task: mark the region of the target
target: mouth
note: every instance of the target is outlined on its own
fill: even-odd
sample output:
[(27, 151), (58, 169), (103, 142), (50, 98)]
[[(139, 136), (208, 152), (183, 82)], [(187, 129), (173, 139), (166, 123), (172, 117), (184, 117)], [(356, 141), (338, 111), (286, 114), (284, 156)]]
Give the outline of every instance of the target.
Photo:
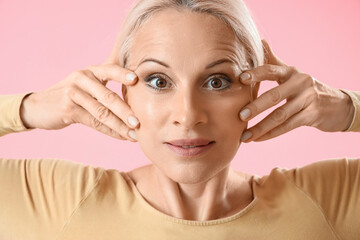
[(181, 156), (182, 157), (193, 157), (205, 154), (207, 152), (215, 145), (215, 141), (210, 141), (206, 144), (201, 144), (193, 145), (182, 143), (185, 145), (175, 145), (168, 142), (166, 142), (166, 145), (170, 151), (171, 151), (177, 155)]
[(174, 140), (167, 142), (165, 142), (174, 146), (179, 146), (192, 147), (205, 146), (211, 143), (216, 142), (206, 139), (201, 138), (198, 138), (194, 139), (180, 139)]
[(187, 149), (188, 148), (204, 147), (210, 144), (215, 143), (215, 141), (210, 141), (209, 143), (201, 145), (175, 145), (170, 143), (166, 143), (171, 145), (173, 146), (180, 147)]

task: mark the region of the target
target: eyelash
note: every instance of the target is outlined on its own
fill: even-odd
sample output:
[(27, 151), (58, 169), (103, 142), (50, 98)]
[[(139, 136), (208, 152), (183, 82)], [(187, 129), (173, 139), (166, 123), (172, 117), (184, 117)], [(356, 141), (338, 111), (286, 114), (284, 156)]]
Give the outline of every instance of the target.
[[(206, 82), (208, 83), (210, 82), (214, 79), (218, 79), (226, 81), (229, 85), (225, 87), (221, 88), (217, 90), (211, 90), (214, 91), (223, 91), (231, 87), (231, 85), (229, 84), (233, 83), (233, 80), (230, 78), (222, 74), (214, 74), (210, 76), (210, 80)], [(155, 73), (154, 73), (145, 78), (145, 82), (150, 82), (153, 80), (158, 78), (167, 81), (162, 75), (163, 74)], [(149, 84), (147, 84), (147, 86), (155, 90), (160, 92), (165, 90), (165, 88), (157, 88)]]

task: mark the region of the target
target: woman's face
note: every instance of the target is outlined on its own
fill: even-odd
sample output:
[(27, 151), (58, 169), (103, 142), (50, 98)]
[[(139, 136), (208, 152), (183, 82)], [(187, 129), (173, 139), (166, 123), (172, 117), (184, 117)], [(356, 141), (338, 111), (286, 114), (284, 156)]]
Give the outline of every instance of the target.
[[(250, 91), (249, 86), (242, 85), (238, 79), (241, 72), (238, 63), (239, 59), (236, 49), (237, 45), (234, 33), (223, 23), (211, 15), (186, 11), (179, 12), (173, 9), (168, 9), (160, 12), (151, 17), (135, 34), (130, 51), (127, 68), (133, 70), (139, 78), (138, 84), (123, 89), (124, 97), (140, 122), (140, 127), (136, 132), (141, 148), (154, 165), (170, 178), (179, 183), (196, 183), (206, 181), (228, 167), (239, 147), (241, 135), (247, 124), (239, 119), (239, 112), (250, 100)], [(193, 149), (173, 146), (168, 143), (180, 139), (198, 139), (205, 139), (212, 142), (206, 147), (198, 147)], [(191, 155), (194, 151), (208, 149), (196, 155)], [(226, 59), (217, 65), (211, 63)], [(161, 61), (164, 65), (154, 61)], [(147, 59), (155, 59), (153, 62)]]

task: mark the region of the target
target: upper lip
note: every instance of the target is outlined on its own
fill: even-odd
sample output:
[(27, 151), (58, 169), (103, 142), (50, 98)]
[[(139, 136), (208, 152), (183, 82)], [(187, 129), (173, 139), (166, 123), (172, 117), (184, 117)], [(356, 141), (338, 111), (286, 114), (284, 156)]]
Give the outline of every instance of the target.
[(172, 145), (179, 146), (201, 146), (209, 144), (211, 142), (215, 142), (210, 140), (199, 138), (195, 138), (197, 139), (179, 139), (166, 142)]

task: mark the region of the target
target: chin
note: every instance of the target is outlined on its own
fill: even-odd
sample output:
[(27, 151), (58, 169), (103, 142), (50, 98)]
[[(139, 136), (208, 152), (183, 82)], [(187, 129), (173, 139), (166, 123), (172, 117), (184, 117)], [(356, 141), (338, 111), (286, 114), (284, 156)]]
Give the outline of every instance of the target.
[(174, 164), (169, 165), (169, 164), (164, 165), (153, 163), (162, 173), (175, 182), (185, 184), (195, 184), (205, 182), (209, 180), (227, 167), (231, 163), (225, 163), (222, 165), (215, 165), (209, 162), (205, 164), (203, 163), (197, 163), (193, 162), (186, 162)]

